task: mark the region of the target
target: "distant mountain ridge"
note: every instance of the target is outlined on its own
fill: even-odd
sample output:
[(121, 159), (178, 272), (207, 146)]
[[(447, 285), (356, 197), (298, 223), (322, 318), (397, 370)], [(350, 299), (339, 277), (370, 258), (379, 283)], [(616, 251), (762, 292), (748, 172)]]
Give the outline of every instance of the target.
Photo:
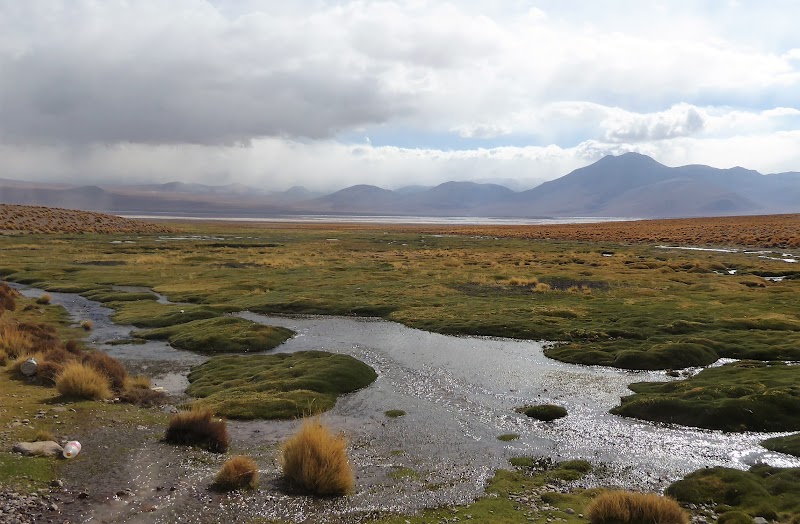
[(164, 184), (103, 186), (72, 186), (64, 184), (46, 184), (0, 179), (0, 203), (41, 205), (117, 213), (185, 213), (232, 216), (255, 216), (311, 214), (426, 216), (558, 217), (594, 216), (656, 218), (787, 213), (800, 213), (800, 172), (789, 172), (766, 175), (740, 167), (721, 169), (703, 165), (668, 167), (645, 155), (629, 153), (619, 156), (607, 156), (590, 165), (526, 191), (517, 192), (498, 184), (450, 181), (433, 187), (407, 186), (394, 191), (371, 185), (359, 184), (325, 195), (297, 186), (285, 191), (273, 191), (236, 184), (217, 186), (172, 182)]

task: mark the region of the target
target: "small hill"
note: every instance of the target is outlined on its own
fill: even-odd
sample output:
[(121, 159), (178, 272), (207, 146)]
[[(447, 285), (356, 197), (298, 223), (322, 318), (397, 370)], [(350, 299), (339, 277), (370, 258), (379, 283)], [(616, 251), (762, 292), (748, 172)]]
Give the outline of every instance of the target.
[(13, 232), (48, 233), (167, 233), (175, 231), (170, 228), (159, 224), (129, 219), (117, 216), (94, 212), (82, 211), (36, 206), (31, 206), (0, 204), (0, 233)]

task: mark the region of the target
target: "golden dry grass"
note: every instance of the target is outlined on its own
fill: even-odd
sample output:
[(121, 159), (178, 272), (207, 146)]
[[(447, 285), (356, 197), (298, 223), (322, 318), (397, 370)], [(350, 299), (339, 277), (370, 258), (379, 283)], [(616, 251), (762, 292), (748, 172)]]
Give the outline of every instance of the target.
[(92, 320), (86, 319), (87, 320), (82, 320), (80, 323), (80, 327), (87, 331), (90, 331), (93, 327), (94, 325)]
[(234, 456), (227, 460), (215, 477), (213, 484), (214, 487), (221, 490), (230, 490), (246, 488), (252, 489), (256, 487), (258, 482), (258, 467), (254, 460), (245, 456)]
[(68, 362), (63, 368), (56, 378), (55, 385), (60, 394), (69, 398), (77, 398), (93, 400), (100, 400), (113, 398), (113, 394), (109, 378), (104, 374), (91, 366), (78, 362)]
[(674, 499), (651, 493), (641, 493), (622, 491), (610, 491), (601, 494), (591, 501), (585, 511), (589, 520), (592, 524), (608, 524), (612, 523), (629, 524), (687, 524), (688, 516)]
[(33, 346), (33, 339), (29, 333), (20, 330), (17, 323), (13, 321), (4, 319), (0, 324), (0, 351), (10, 358), (16, 358), (29, 352)]
[(304, 419), (298, 432), (285, 441), (281, 448), (281, 464), (284, 476), (295, 486), (310, 493), (323, 496), (344, 495), (352, 491), (355, 479), (347, 454), (347, 442), (344, 436), (334, 434), (317, 418)]
[(93, 368), (107, 377), (113, 390), (118, 393), (123, 390), (128, 376), (127, 371), (123, 365), (118, 361), (104, 352), (98, 351), (93, 351), (86, 354), (82, 359), (82, 363)]
[(436, 234), (444, 234), (522, 238), (528, 239), (626, 243), (661, 243), (687, 245), (723, 245), (778, 248), (800, 247), (800, 214), (770, 215), (650, 220), (580, 224), (505, 226), (421, 226), (417, 227), (397, 226), (397, 229)]
[(53, 208), (38, 206), (29, 206), (0, 204), (0, 230), (39, 233), (100, 233), (104, 234), (125, 233), (167, 233), (175, 231), (164, 225), (129, 219), (102, 213)]

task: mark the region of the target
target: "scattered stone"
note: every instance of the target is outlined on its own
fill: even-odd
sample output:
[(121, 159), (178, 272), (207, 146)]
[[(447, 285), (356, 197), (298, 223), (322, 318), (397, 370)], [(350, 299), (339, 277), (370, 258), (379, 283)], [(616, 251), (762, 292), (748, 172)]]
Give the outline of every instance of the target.
[(63, 449), (57, 442), (51, 441), (42, 441), (40, 442), (19, 442), (14, 445), (12, 449), (13, 452), (20, 453), (27, 456), (39, 456), (52, 457), (61, 456)]
[(762, 517), (758, 516), (760, 517), (754, 517), (753, 519), (753, 523), (756, 524), (768, 524), (768, 522), (766, 518)]
[(571, 508), (566, 508), (564, 511), (565, 514), (571, 515), (575, 514), (575, 510)]
[(55, 488), (63, 488), (63, 481), (59, 479), (57, 479), (50, 482), (50, 487)]

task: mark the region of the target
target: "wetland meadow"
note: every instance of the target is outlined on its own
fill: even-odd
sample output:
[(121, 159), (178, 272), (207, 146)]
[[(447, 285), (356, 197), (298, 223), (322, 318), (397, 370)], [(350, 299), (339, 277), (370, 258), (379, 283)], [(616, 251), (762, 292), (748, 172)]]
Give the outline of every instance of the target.
[[(448, 226), (422, 225), (163, 222), (160, 230), (21, 232), (0, 236), (0, 278), (21, 294), (1, 318), (7, 323), (41, 322), (55, 326), (60, 337), (105, 352), (167, 393), (165, 403), (150, 408), (110, 401), (69, 401), (47, 384), (20, 376), (10, 357), (0, 372), (0, 487), (24, 493), (48, 491), (56, 509), (41, 509), (40, 519), (55, 522), (410, 522), (588, 522), (592, 500), (612, 489), (666, 493), (676, 498), (695, 522), (752, 522), (755, 516), (784, 523), (800, 520), (800, 465), (796, 432), (800, 430), (800, 275), (797, 215), (547, 226)], [(281, 475), (281, 443), (296, 430), (302, 415), (315, 415), (346, 438), (355, 486), (345, 497), (315, 497), (293, 490)], [(222, 493), (210, 487), (226, 456), (196, 448), (179, 448), (162, 441), (171, 413), (194, 405), (227, 419), (231, 455), (247, 455), (256, 462), (261, 480), (257, 487)], [(69, 462), (8, 454), (12, 442), (30, 439), (41, 430), (60, 440), (81, 440), (84, 451)]]

